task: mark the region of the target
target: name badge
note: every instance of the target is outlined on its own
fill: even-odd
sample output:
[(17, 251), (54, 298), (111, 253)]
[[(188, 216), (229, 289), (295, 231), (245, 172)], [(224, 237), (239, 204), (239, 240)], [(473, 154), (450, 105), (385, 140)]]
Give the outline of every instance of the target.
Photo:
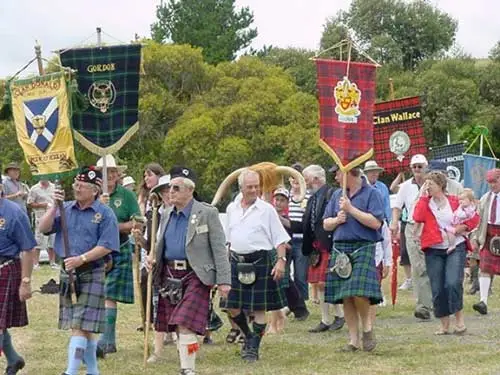
[(208, 227), (205, 223), (205, 225), (203, 225), (196, 227), (196, 233), (199, 234), (207, 233), (208, 231)]

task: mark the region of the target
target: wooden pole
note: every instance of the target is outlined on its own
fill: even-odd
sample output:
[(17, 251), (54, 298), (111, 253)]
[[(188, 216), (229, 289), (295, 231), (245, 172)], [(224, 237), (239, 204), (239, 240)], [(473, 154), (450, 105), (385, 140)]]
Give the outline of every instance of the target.
[(36, 56), (39, 74), (41, 76), (45, 75), (44, 71), (42, 58), (41, 51), (41, 47), (37, 40), (34, 48)]
[[(143, 363), (145, 368), (147, 365), (147, 361), (149, 353), (149, 335), (150, 325), (149, 318), (151, 314), (152, 285), (153, 281), (153, 270), (148, 272), (147, 287), (147, 293), (146, 308), (144, 324), (144, 342)], [(153, 209), (152, 218), (152, 222), (150, 238), (150, 250), (148, 256), (153, 256), (153, 268), (154, 266), (154, 253), (156, 245), (156, 238), (158, 227), (158, 211), (160, 199), (156, 193), (152, 193), (150, 196), (150, 201)]]
[[(144, 333), (145, 311), (145, 307), (142, 301), (143, 297), (141, 288), (140, 283), (141, 276), (140, 275), (140, 270), (141, 246), (136, 239), (134, 246), (135, 261), (134, 266), (134, 281), (137, 299), (140, 303), (141, 323)], [(136, 228), (137, 224), (145, 225), (146, 219), (142, 216), (133, 216), (132, 219), (133, 224), (133, 228)]]
[(389, 79), (390, 100), (395, 100), (394, 87), (393, 80), (394, 79), (390, 78)]

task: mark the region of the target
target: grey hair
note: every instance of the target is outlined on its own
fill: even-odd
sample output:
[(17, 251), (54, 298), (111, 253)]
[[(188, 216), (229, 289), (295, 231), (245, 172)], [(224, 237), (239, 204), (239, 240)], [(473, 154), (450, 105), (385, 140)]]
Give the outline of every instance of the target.
[(238, 179), (238, 184), (240, 188), (243, 187), (244, 182), (246, 177), (250, 175), (256, 175), (260, 178), (259, 174), (255, 171), (252, 170), (248, 168), (246, 168), (239, 174)]
[(324, 169), (324, 168), (319, 165), (309, 165), (303, 170), (302, 174), (305, 175), (309, 175), (314, 178), (316, 178), (322, 182), (322, 183), (326, 183), (326, 173)]
[(182, 178), (183, 184), (186, 187), (192, 190), (194, 190), (196, 186), (195, 182), (193, 180), (186, 178)]

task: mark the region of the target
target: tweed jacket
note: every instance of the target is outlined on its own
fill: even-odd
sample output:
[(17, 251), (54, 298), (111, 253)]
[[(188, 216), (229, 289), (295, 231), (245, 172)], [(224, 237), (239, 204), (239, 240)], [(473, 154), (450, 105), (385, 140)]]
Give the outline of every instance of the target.
[(476, 242), (478, 245), (478, 249), (480, 250), (484, 247), (486, 240), (487, 233), (487, 229), (490, 211), (489, 209), (491, 204), (492, 194), (491, 192), (488, 192), (482, 196), (479, 203), (478, 210), (480, 218), (480, 224), (477, 229), (473, 232), (471, 236), (471, 240)]
[[(205, 203), (194, 200), (189, 219), (186, 237), (186, 251), (187, 259), (191, 267), (202, 283), (208, 286), (219, 285), (224, 284), (231, 285), (231, 277), (229, 260), (227, 250), (225, 245), (226, 241), (222, 225), (220, 221), (217, 208)], [(159, 226), (157, 237), (157, 243), (155, 249), (155, 256), (154, 279), (155, 285), (159, 285), (161, 281), (161, 273), (165, 260), (163, 256), (164, 250), (164, 235), (173, 207), (169, 207), (163, 212)]]

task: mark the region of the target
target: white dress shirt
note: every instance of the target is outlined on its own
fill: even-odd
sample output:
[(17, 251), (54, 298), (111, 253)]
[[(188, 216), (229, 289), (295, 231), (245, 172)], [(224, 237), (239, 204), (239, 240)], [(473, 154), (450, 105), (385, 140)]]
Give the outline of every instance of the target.
[(244, 210), (241, 204), (241, 200), (237, 200), (233, 202), (227, 207), (228, 239), (231, 250), (239, 254), (247, 254), (261, 250), (271, 250), (278, 247), (281, 244), (290, 241), (290, 237), (284, 228), (279, 218), (277, 213), (272, 205), (258, 198), (251, 206)]
[(382, 230), (381, 228), (383, 240), (376, 243), (375, 263), (377, 267), (382, 261), (384, 266), (392, 266), (392, 243), (391, 234), (388, 225), (384, 220)]
[(405, 207), (408, 212), (408, 222), (414, 223), (413, 216), (414, 208), (418, 199), (419, 195), (420, 188), (418, 184), (414, 181), (414, 177), (400, 184), (399, 190), (394, 201), (393, 208), (397, 208), (401, 210)]

